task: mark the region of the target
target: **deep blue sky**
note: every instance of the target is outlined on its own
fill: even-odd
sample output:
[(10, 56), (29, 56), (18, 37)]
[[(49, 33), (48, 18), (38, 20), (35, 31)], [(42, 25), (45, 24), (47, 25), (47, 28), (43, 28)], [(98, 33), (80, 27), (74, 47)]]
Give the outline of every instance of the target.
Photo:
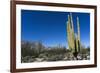
[[(66, 46), (67, 48), (68, 44), (67, 38), (66, 27), (67, 29), (66, 23), (68, 19), (68, 14), (71, 14), (68, 12), (63, 12), (47, 11), (43, 11), (27, 10), (21, 10), (21, 40), (32, 41), (42, 41), (42, 42), (44, 45), (49, 47), (50, 46), (55, 46), (59, 44), (63, 45), (61, 46)], [(86, 47), (90, 46), (90, 14), (88, 13), (76, 13), (72, 12), (74, 26), (74, 30), (76, 34), (77, 32), (77, 27), (76, 20), (78, 15), (80, 22), (80, 35), (81, 43)]]

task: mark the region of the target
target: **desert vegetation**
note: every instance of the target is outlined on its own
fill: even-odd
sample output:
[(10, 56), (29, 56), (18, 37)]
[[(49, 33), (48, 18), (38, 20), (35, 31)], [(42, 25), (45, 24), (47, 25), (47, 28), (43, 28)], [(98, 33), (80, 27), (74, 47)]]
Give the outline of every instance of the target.
[[(57, 45), (59, 46), (50, 47), (46, 47), (46, 46), (41, 43), (43, 42), (38, 41), (40, 42), (34, 42), (26, 41), (22, 41), (21, 44), (21, 62), (23, 63), (38, 62), (43, 62), (58, 61), (63, 61), (76, 60), (73, 56), (70, 50), (63, 46)], [(88, 47), (89, 48), (85, 48), (84, 45), (81, 49), (81, 50), (77, 57), (78, 57), (78, 60), (89, 60), (90, 58), (90, 48)]]

